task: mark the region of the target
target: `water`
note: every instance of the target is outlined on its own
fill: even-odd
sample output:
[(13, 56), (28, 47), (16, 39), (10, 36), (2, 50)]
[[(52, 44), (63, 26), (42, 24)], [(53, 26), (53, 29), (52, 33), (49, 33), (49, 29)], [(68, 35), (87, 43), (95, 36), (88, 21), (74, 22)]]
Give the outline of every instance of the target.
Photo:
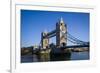
[(85, 60), (89, 59), (89, 52), (73, 52), (71, 56), (71, 60)]
[(55, 61), (63, 61), (76, 60), (89, 60), (89, 52), (85, 52), (87, 51), (83, 52), (72, 52), (68, 54), (60, 55), (62, 54), (49, 55), (51, 54), (41, 54), (41, 56), (35, 55), (36, 54), (32, 55), (21, 56), (21, 63), (25, 63), (36, 62), (42, 62)]

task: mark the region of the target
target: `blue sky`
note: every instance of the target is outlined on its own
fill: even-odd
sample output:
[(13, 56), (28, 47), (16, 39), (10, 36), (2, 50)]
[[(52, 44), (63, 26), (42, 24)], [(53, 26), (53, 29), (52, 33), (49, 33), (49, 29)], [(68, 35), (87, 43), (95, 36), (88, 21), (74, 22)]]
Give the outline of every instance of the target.
[[(45, 30), (49, 32), (55, 29), (56, 27), (56, 21), (57, 23), (62, 16), (63, 19), (65, 24), (67, 24), (67, 28), (68, 32), (74, 36), (75, 37), (83, 41), (89, 41), (89, 13), (84, 13), (80, 12), (82, 13), (76, 12), (62, 12), (48, 11), (44, 11), (28, 10), (21, 10), (21, 47), (25, 47), (30, 46), (37, 44), (39, 44), (41, 39), (41, 32), (45, 31)], [(55, 42), (55, 38), (52, 38), (50, 41), (50, 43), (53, 42)]]

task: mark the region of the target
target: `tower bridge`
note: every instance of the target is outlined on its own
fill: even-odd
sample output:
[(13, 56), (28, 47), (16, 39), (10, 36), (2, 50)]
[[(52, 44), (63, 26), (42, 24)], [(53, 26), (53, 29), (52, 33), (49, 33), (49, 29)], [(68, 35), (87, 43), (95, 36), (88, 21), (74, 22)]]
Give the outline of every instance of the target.
[[(79, 47), (89, 47), (89, 42), (85, 42), (78, 39), (73, 36), (69, 33), (68, 34), (67, 26), (64, 22), (62, 18), (56, 23), (56, 28), (50, 32), (42, 32), (41, 35), (41, 44), (42, 48), (47, 49), (45, 48), (49, 47), (49, 42), (50, 40), (49, 39), (55, 36), (56, 36), (56, 46), (57, 48), (64, 47), (69, 48), (76, 47), (74, 48)], [(67, 41), (69, 41), (75, 44), (78, 44), (76, 45), (72, 46), (74, 45), (71, 46), (67, 46)]]

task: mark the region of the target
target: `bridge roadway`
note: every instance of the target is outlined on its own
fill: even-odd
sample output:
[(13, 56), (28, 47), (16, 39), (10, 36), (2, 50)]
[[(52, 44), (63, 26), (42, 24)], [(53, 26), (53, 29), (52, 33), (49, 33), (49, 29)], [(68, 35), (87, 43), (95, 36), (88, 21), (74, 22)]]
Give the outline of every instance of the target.
[(85, 47), (89, 47), (89, 45), (71, 45), (71, 46), (59, 47), (62, 48), (78, 48)]
[[(50, 50), (51, 49), (39, 49), (33, 50), (33, 53), (38, 54), (40, 52), (48, 52), (48, 54), (51, 50), (52, 53), (62, 53), (62, 50), (69, 48), (74, 48), (73, 52), (74, 51), (78, 51), (78, 52), (86, 50), (87, 49), (78, 49), (76, 48), (89, 47), (89, 45), (72, 45), (70, 46), (61, 47), (57, 48), (54, 48)], [(66, 50), (65, 52), (67, 52)]]

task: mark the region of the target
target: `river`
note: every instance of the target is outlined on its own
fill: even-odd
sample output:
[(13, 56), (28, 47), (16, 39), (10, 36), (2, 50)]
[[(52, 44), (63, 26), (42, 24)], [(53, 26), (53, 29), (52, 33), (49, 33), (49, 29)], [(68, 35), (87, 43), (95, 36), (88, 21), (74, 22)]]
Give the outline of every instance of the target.
[(51, 55), (47, 54), (43, 54), (40, 56), (33, 54), (35, 55), (29, 55), (21, 56), (21, 63), (25, 63), (38, 62), (42, 62), (55, 61), (64, 61), (77, 60), (89, 60), (89, 52), (85, 51), (86, 52), (71, 52), (71, 54), (59, 55), (58, 54), (53, 56), (53, 58)]

